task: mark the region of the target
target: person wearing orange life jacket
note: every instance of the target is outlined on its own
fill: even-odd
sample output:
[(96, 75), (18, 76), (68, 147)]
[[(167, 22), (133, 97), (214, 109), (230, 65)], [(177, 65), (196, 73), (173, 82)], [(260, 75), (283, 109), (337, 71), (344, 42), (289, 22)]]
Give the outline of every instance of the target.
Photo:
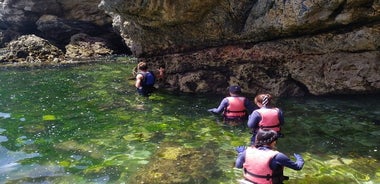
[(235, 167), (239, 168), (243, 168), (243, 174), (245, 179), (240, 181), (240, 183), (268, 184), (282, 184), (284, 180), (289, 178), (283, 175), (284, 166), (296, 170), (301, 170), (304, 164), (304, 160), (301, 155), (294, 153), (296, 160), (295, 162), (291, 160), (288, 156), (274, 149), (277, 141), (278, 135), (276, 131), (269, 129), (261, 129), (257, 132), (255, 144), (247, 148), (241, 146), (236, 149), (238, 156), (235, 163)]
[(255, 110), (249, 115), (249, 116), (247, 124), (248, 128), (250, 128), (253, 135), (252, 134), (251, 140), (251, 144), (253, 144), (255, 140), (255, 136), (258, 129), (263, 128), (268, 128), (274, 130), (279, 134), (281, 138), (284, 135), (280, 133), (281, 129), (281, 126), (285, 125), (284, 124), (284, 119), (282, 110), (276, 107), (272, 107), (271, 100), (272, 102), (272, 96), (269, 94), (260, 94), (255, 97), (255, 104), (260, 108)]
[(229, 97), (225, 97), (221, 102), (218, 108), (214, 108), (207, 110), (215, 114), (219, 114), (223, 112), (224, 122), (227, 124), (234, 126), (239, 125), (243, 122), (247, 120), (248, 114), (252, 112), (255, 108), (252, 102), (250, 101), (245, 97), (241, 96), (241, 87), (239, 86), (234, 85), (229, 87)]

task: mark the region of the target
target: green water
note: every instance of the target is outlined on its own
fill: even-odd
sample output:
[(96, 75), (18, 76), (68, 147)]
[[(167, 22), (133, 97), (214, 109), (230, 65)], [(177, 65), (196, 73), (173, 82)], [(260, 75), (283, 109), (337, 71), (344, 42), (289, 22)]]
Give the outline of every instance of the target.
[[(84, 65), (20, 69), (0, 69), (0, 183), (142, 183), (141, 181), (153, 183), (235, 183), (242, 175), (240, 169), (232, 168), (236, 154), (233, 147), (248, 144), (251, 136), (244, 127), (229, 127), (217, 123), (220, 119), (207, 112), (208, 108), (216, 107), (224, 96), (210, 95), (188, 95), (158, 91), (148, 99), (136, 95), (132, 80), (128, 80), (135, 63), (130, 61), (102, 62)], [(300, 153), (304, 158), (306, 163), (302, 171), (284, 170), (291, 179), (285, 183), (319, 183), (323, 184), (348, 183), (380, 183), (380, 155), (379, 151), (380, 135), (380, 95), (366, 96), (318, 97), (278, 99), (275, 103), (284, 110), (286, 123), (283, 129), (285, 137), (278, 141), (278, 149), (293, 158), (293, 152)]]

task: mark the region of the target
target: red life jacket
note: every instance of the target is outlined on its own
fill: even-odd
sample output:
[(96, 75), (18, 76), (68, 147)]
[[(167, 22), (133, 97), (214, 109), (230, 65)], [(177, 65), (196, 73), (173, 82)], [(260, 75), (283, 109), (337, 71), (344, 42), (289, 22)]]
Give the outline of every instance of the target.
[(261, 115), (261, 120), (259, 123), (259, 128), (268, 128), (278, 132), (280, 132), (280, 124), (279, 117), (278, 112), (279, 114), (279, 109), (277, 108), (261, 108), (256, 111)]
[(261, 150), (254, 147), (248, 147), (246, 150), (245, 161), (243, 165), (244, 173), (243, 173), (246, 180), (259, 184), (268, 184), (277, 183), (279, 180), (282, 184), (283, 172), (283, 167), (279, 167), (281, 168), (275, 172), (270, 168), (270, 163), (274, 156), (278, 154), (280, 152), (268, 149), (266, 150)]
[(224, 116), (228, 118), (240, 118), (246, 116), (246, 110), (244, 102), (245, 102), (245, 97), (227, 97), (228, 101), (228, 108), (227, 106), (224, 112)]

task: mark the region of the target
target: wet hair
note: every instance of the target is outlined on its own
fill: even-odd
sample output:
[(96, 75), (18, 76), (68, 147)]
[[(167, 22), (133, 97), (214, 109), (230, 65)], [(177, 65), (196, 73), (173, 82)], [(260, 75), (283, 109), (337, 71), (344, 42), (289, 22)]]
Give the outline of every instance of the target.
[(271, 129), (259, 129), (256, 135), (255, 140), (255, 147), (259, 147), (264, 145), (268, 145), (277, 140), (278, 136), (278, 133), (275, 131)]
[(144, 62), (139, 62), (137, 66), (138, 69), (141, 70), (147, 70), (148, 68), (146, 63)]
[(256, 104), (260, 104), (265, 107), (268, 106), (272, 105), (271, 104), (272, 96), (269, 94), (260, 94), (256, 96), (254, 100)]

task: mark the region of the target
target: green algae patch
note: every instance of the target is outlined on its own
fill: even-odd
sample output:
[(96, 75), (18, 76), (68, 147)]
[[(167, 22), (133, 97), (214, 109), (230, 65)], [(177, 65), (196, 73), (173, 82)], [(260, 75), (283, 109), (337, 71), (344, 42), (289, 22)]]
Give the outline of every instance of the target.
[(54, 145), (55, 149), (68, 152), (73, 152), (77, 154), (89, 156), (92, 158), (94, 158), (98, 159), (103, 157), (103, 154), (100, 148), (95, 147), (97, 146), (92, 145), (92, 146), (84, 144), (82, 144), (78, 142), (73, 140), (69, 140), (69, 141), (62, 142)]
[(178, 157), (182, 154), (183, 148), (179, 147), (166, 147), (164, 151), (159, 154), (160, 157), (166, 159), (173, 160), (177, 160)]
[(40, 133), (46, 131), (47, 127), (43, 124), (29, 124), (24, 126), (25, 132), (32, 133), (36, 133), (34, 134)]
[(376, 159), (370, 158), (363, 158), (355, 159), (347, 158), (336, 155), (332, 155), (328, 157), (321, 157), (308, 153), (302, 153), (305, 163), (304, 167), (301, 171), (297, 171), (286, 168), (284, 174), (290, 177), (290, 179), (287, 183), (291, 184), (295, 183), (300, 184), (306, 184), (310, 183), (321, 184), (349, 183), (361, 183), (370, 182), (371, 178), (376, 177), (374, 171), (376, 171)]
[(95, 165), (93, 166), (88, 168), (83, 171), (83, 175), (84, 175), (88, 178), (99, 178), (99, 176), (110, 176), (109, 181), (115, 181), (119, 179), (121, 175), (124, 170), (123, 167), (115, 165)]
[(43, 117), (42, 117), (44, 121), (51, 121), (56, 120), (56, 117), (53, 115), (43, 115)]
[(218, 154), (210, 149), (196, 148), (188, 148), (178, 145), (174, 145), (171, 143), (162, 143), (156, 153), (149, 162), (149, 163), (139, 170), (139, 172), (132, 176), (130, 183), (201, 183), (207, 183), (211, 178), (215, 178), (221, 177), (221, 172), (215, 164), (217, 162)]
[(129, 134), (123, 136), (123, 139), (127, 141), (148, 141), (153, 135), (152, 133), (148, 131), (144, 128), (140, 128), (138, 132), (133, 133), (129, 133)]

